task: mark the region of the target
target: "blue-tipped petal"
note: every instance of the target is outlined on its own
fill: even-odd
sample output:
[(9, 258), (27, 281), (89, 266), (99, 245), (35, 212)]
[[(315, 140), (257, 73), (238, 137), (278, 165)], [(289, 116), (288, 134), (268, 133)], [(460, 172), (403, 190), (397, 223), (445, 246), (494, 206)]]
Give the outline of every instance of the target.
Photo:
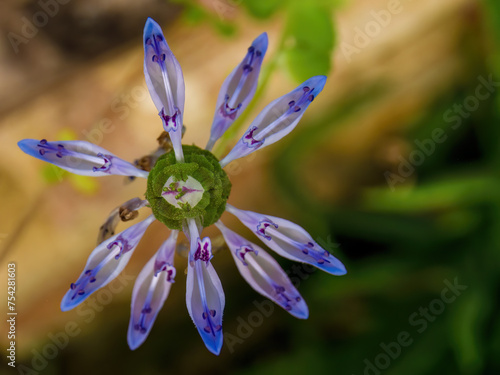
[[(220, 280), (210, 261), (212, 256), (211, 245), (209, 238), (200, 239), (195, 225), (190, 224), (189, 233), (191, 244), (187, 274), (186, 297), (186, 303), (189, 314), (193, 321), (208, 350), (217, 355), (220, 353), (223, 343), (222, 318), (225, 301), (225, 297)], [(194, 223), (194, 219), (189, 219), (190, 223)]]
[(147, 178), (148, 172), (139, 169), (133, 165), (119, 158), (102, 148), (86, 141), (65, 141), (49, 142), (44, 139), (40, 140), (30, 139), (25, 139), (18, 142), (18, 146), (27, 154), (55, 165), (70, 172), (81, 175), (92, 176), (121, 175)]
[(148, 262), (137, 277), (132, 294), (131, 313), (127, 336), (127, 340), (130, 348), (134, 350), (144, 342), (149, 334), (157, 316), (169, 294), (171, 286), (174, 281), (176, 272), (173, 263), (178, 233), (178, 231), (172, 231), (170, 237), (165, 241), (157, 252)]
[(181, 143), (185, 96), (185, 91), (183, 74), (180, 65), (169, 47), (166, 41), (161, 28), (153, 19), (148, 18), (144, 28), (143, 40), (145, 57), (144, 60), (144, 69), (145, 79), (152, 99), (162, 120), (165, 131), (169, 132), (177, 160), (182, 162), (183, 158)]
[(223, 343), (222, 320), (222, 315), (224, 307), (224, 294), (220, 280), (215, 270), (210, 262), (207, 264), (199, 260), (188, 263), (188, 267), (186, 300), (188, 311), (195, 325), (207, 348), (213, 353), (217, 355), (220, 353)]
[(346, 274), (346, 270), (343, 264), (326, 250), (319, 246), (305, 230), (299, 226), (287, 220), (271, 216), (238, 209), (228, 204), (226, 204), (226, 210), (237, 217), (241, 222), (251, 230), (270, 248), (283, 257), (296, 261), (310, 264), (328, 273), (335, 275), (342, 275)]
[(230, 152), (220, 163), (223, 167), (234, 160), (245, 156), (260, 148), (265, 147), (279, 140), (291, 132), (295, 127), (302, 117), (309, 105), (322, 90), (326, 82), (326, 76), (315, 76), (306, 81), (289, 93), (273, 101), (256, 117), (242, 137)]
[(70, 288), (63, 298), (61, 304), (61, 311), (71, 310), (82, 302), (94, 292), (110, 282), (124, 269), (148, 226), (156, 219), (152, 214), (151, 216), (103, 242), (95, 248), (88, 258), (86, 265), (84, 269), (76, 282), (71, 284)]
[(270, 299), (292, 315), (300, 319), (307, 319), (309, 314), (307, 305), (304, 300), (276, 260), (272, 257), (260, 247), (225, 227), (220, 221), (215, 224), (221, 231), (229, 248), (240, 273), (243, 277), (257, 292)]
[(268, 40), (267, 33), (263, 33), (253, 41), (252, 45), (249, 47), (246, 55), (239, 65), (233, 70), (223, 83), (217, 99), (216, 109), (212, 125), (210, 139), (207, 145), (206, 149), (211, 150), (215, 143), (246, 108), (253, 97), (255, 93), (263, 59), (267, 50), (268, 44)]

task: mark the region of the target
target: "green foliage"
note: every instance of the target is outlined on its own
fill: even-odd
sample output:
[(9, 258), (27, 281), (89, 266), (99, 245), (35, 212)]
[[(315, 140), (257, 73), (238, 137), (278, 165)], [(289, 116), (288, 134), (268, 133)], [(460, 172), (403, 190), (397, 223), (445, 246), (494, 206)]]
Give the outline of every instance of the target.
[(327, 75), (331, 68), (331, 59), (334, 42), (334, 34), (332, 16), (331, 10), (327, 7), (312, 2), (308, 3), (291, 3), (287, 15), (285, 30), (284, 29), (286, 47), (284, 53), (288, 68), (293, 76), (297, 81), (302, 82), (314, 75)]
[[(314, 75), (327, 75), (331, 70), (331, 62), (335, 38), (333, 15), (334, 10), (339, 6), (340, 2), (336, 0), (313, 0), (309, 1), (287, 0), (266, 0), (244, 1), (214, 0), (209, 10), (190, 0), (176, 0), (185, 6), (184, 18), (188, 24), (195, 25), (205, 20), (223, 35), (228, 36), (234, 35), (239, 27), (232, 21), (231, 16), (241, 9), (247, 10), (250, 15), (258, 19), (268, 19), (278, 12), (284, 14), (285, 23), (278, 49), (272, 57), (267, 59), (269, 65), (274, 69), (276, 60), (282, 60), (285, 67), (296, 81), (302, 82)], [(263, 81), (260, 85), (265, 86), (267, 82)]]
[[(348, 326), (353, 342), (341, 337), (332, 342), (323, 339), (315, 350), (330, 348), (329, 360), (341, 373), (362, 374), (365, 370), (364, 358), (372, 361), (382, 352), (381, 343), (392, 342), (400, 331), (410, 332), (414, 341), (381, 372), (388, 375), (453, 373), (467, 375), (475, 375), (500, 372), (500, 362), (495, 358), (500, 352), (499, 304), (500, 280), (500, 183), (498, 177), (498, 112), (498, 95), (482, 100), (478, 109), (467, 114), (455, 130), (442, 118), (445, 112), (475, 95), (479, 77), (488, 77), (491, 70), (473, 64), (471, 73), (426, 109), (422, 116), (408, 119), (405, 129), (409, 144), (428, 138), (434, 129), (442, 128), (447, 136), (411, 175), (417, 181), (406, 186), (398, 185), (393, 192), (383, 183), (376, 187), (360, 187), (353, 193), (359, 199), (340, 206), (329, 206), (305, 185), (303, 176), (313, 160), (321, 160), (318, 156), (328, 148), (328, 140), (335, 136), (336, 128), (331, 124), (340, 124), (355, 111), (359, 111), (378, 96), (377, 89), (368, 89), (369, 95), (348, 97), (317, 122), (298, 129), (278, 146), (272, 174), (278, 194), (290, 206), (296, 208), (297, 215), (309, 229), (323, 236), (334, 232), (341, 247), (333, 252), (342, 259), (349, 257), (352, 262), (347, 262), (348, 274), (341, 280), (320, 277), (313, 285), (317, 305), (324, 306), (331, 299), (346, 309), (356, 306), (358, 314), (338, 325), (339, 337)], [(442, 296), (443, 281), (455, 278), (468, 287), (454, 302), (445, 305), (444, 311), (431, 317), (422, 333), (417, 332), (408, 317)], [(284, 360), (285, 354), (281, 359), (269, 360), (265, 367)], [(336, 353), (336, 344), (344, 349)], [(294, 354), (302, 349), (294, 348)]]
[(264, 19), (268, 18), (271, 16), (279, 9), (287, 6), (288, 1), (284, 0), (254, 0), (252, 1), (243, 1), (242, 4), (249, 12), (253, 16), (257, 18)]

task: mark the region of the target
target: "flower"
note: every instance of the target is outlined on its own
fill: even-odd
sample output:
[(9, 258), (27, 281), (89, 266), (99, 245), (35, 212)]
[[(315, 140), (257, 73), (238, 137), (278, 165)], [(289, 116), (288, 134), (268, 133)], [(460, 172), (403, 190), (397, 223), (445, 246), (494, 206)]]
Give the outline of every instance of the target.
[[(212, 353), (219, 354), (223, 343), (222, 318), (225, 302), (225, 295), (219, 278), (211, 262), (213, 256), (210, 238), (201, 236), (202, 230), (214, 223), (221, 231), (241, 275), (257, 292), (270, 299), (297, 318), (304, 319), (308, 317), (307, 305), (282, 268), (265, 250), (226, 227), (219, 219), (225, 210), (234, 215), (270, 248), (283, 257), (312, 265), (333, 275), (344, 275), (346, 271), (342, 263), (322, 247), (300, 226), (284, 219), (239, 209), (226, 202), (232, 186), (223, 168), (229, 163), (277, 141), (292, 131), (310, 104), (323, 88), (327, 77), (316, 76), (309, 79), (292, 91), (275, 100), (262, 110), (230, 152), (220, 162), (209, 150), (245, 109), (255, 93), (261, 65), (267, 49), (267, 34), (263, 33), (253, 41), (241, 63), (226, 77), (219, 94), (209, 140), (205, 150), (192, 146), (182, 146), (184, 103), (184, 80), (180, 65), (167, 44), (160, 27), (154, 20), (148, 18), (144, 30), (144, 72), (147, 85), (162, 122), (165, 132), (161, 138), (158, 151), (134, 164), (128, 163), (102, 148), (85, 141), (69, 141), (51, 142), (44, 140), (24, 139), (17, 144), (25, 153), (77, 174), (91, 176), (118, 175), (147, 178), (146, 199), (134, 198), (112, 211), (99, 233), (99, 245), (94, 249), (77, 281), (71, 284), (61, 303), (62, 311), (73, 309), (97, 290), (112, 281), (125, 267), (149, 225), (157, 219), (171, 229), (171, 234), (138, 275), (132, 292), (131, 314), (127, 337), (130, 348), (135, 350), (146, 339), (175, 279), (176, 269), (173, 263), (178, 233), (182, 230), (191, 241), (188, 258), (186, 303), (188, 311), (206, 346)], [(113, 234), (117, 223), (134, 219), (142, 207), (150, 207), (153, 215), (117, 234)]]

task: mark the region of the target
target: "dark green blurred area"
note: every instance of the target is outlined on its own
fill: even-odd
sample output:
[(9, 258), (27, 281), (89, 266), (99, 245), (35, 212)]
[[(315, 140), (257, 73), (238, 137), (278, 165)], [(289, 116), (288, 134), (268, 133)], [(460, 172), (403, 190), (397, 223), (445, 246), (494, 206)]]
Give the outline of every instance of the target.
[[(219, 357), (215, 357), (204, 348), (185, 310), (161, 312), (145, 345), (133, 353), (127, 348), (124, 330), (128, 323), (129, 302), (114, 302), (98, 313), (93, 325), (80, 324), (83, 332), (41, 373), (52, 374), (249, 374), (270, 375), (321, 374), (372, 375), (453, 374), (468, 375), (500, 373), (500, 103), (499, 85), (481, 90), (488, 97), (478, 101), (477, 109), (458, 115), (455, 109), (477, 95), (477, 88), (485, 79), (500, 83), (500, 2), (484, 0), (480, 9), (482, 29), (464, 40), (462, 48), (468, 72), (422, 112), (407, 118), (401, 135), (413, 147), (409, 154), (402, 156), (407, 162), (415, 149), (424, 155), (422, 163), (414, 163), (407, 176), (401, 176), (396, 168), (375, 170), (374, 177), (355, 187), (351, 198), (335, 204), (326, 203), (304, 185), (302, 176), (308, 165), (321, 157), (337, 125), (353, 114), (363, 110), (385, 90), (383, 82), (354, 93), (304, 127), (299, 127), (271, 152), (269, 175), (280, 204), (293, 214), (293, 219), (346, 264), (348, 275), (337, 278), (317, 271), (312, 272), (285, 260), (280, 260), (309, 306), (310, 318), (304, 322), (296, 320), (278, 307), (269, 312), (263, 306), (264, 299), (252, 291), (240, 277), (228, 255), (214, 261), (226, 293), (225, 344)], [(237, 3), (254, 18), (268, 20), (280, 13), (284, 19), (279, 68), (285, 66), (293, 79), (300, 81), (314, 74), (325, 74), (336, 68), (331, 60), (332, 48), (338, 48), (332, 16), (340, 4), (330, 1), (299, 2), (292, 0), (282, 2), (258, 0)], [(197, 2), (175, 1), (183, 7), (182, 15), (191, 27), (207, 21), (226, 36), (238, 31), (238, 26), (209, 14)], [(443, 129), (446, 141), (432, 143), (432, 151), (419, 149), (414, 140), (430, 140), (435, 129)], [(168, 303), (183, 306), (185, 286), (179, 281), (172, 290)], [(292, 35), (296, 41), (294, 48), (286, 46), (285, 40)], [(39, 342), (38, 351), (46, 342)]]
[[(418, 182), (412, 186), (399, 185), (401, 176), (396, 173), (394, 189), (386, 187), (363, 187), (362, 198), (336, 207), (327, 207), (298, 185), (297, 167), (304, 155), (311, 154), (329, 131), (328, 124), (338, 122), (351, 111), (356, 111), (373, 97), (349, 100), (319, 122), (311, 129), (296, 132), (286, 151), (275, 160), (275, 173), (277, 184), (288, 201), (312, 223), (321, 222), (328, 223), (322, 235), (334, 232), (343, 258), (348, 260), (349, 275), (340, 280), (317, 274), (305, 285), (311, 311), (339, 311), (336, 316), (313, 320), (317, 331), (324, 332), (321, 339), (310, 340), (307, 332), (298, 333), (292, 353), (258, 366), (259, 373), (302, 373), (307, 371), (323, 373), (330, 368), (331, 373), (354, 374), (496, 374), (500, 372), (499, 266), (500, 262), (500, 182), (499, 178), (500, 136), (500, 63), (497, 43), (500, 38), (500, 9), (498, 1), (486, 1), (483, 40), (470, 40), (464, 44), (464, 58), (469, 60), (470, 72), (452, 87), (447, 94), (432, 104), (421, 118), (407, 118), (411, 129), (405, 136), (410, 140), (430, 139), (434, 129), (443, 129), (446, 136), (445, 142), (429, 144), (422, 163), (415, 157), (411, 174), (418, 174)], [(453, 282), (463, 286), (450, 303), (441, 294)], [(401, 333), (408, 333), (407, 346), (393, 344)], [(462, 104), (464, 115), (448, 112)], [(484, 98), (477, 100), (477, 85), (483, 86), (482, 93)], [(491, 79), (494, 83), (489, 86), (483, 83)]]

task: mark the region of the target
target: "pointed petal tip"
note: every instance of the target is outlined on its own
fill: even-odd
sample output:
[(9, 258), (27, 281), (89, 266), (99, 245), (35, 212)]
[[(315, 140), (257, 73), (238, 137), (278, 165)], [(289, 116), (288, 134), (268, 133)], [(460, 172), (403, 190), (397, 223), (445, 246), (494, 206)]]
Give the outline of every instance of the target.
[(341, 262), (336, 259), (334, 259), (336, 260), (330, 263), (316, 264), (314, 265), (321, 270), (333, 275), (337, 276), (341, 276), (347, 274), (347, 271), (345, 267)]
[(62, 300), (60, 305), (61, 311), (65, 312), (71, 310), (79, 304), (80, 303), (76, 303), (75, 305), (74, 301), (68, 301), (66, 296), (64, 296)]
[(296, 318), (304, 320), (309, 318), (309, 310), (307, 305), (304, 299), (299, 295), (300, 299), (297, 303), (293, 305), (292, 309), (290, 310), (285, 309), (286, 311)]
[(261, 34), (253, 41), (252, 46), (256, 49), (260, 51), (261, 51), (262, 55), (265, 55), (268, 45), (268, 36), (266, 32), (264, 32)]
[(23, 152), (27, 154), (35, 157), (39, 157), (38, 152), (36, 149), (36, 145), (39, 141), (38, 140), (30, 139), (24, 139), (19, 141), (18, 141), (17, 145)]
[(323, 75), (317, 75), (319, 76), (314, 76), (310, 78), (303, 83), (303, 85), (308, 86), (313, 86), (316, 92), (316, 94), (322, 91), (327, 80), (327, 76)]
[(17, 144), (22, 150), (24, 146), (25, 147), (26, 144), (29, 139), (23, 139), (19, 141), (18, 142)]
[(145, 30), (147, 29), (158, 28), (159, 26), (159, 24), (153, 19), (154, 18), (148, 17), (145, 24)]
[(291, 315), (299, 319), (305, 320), (308, 319), (309, 315), (309, 311), (307, 307), (307, 305), (305, 309), (306, 310), (298, 310), (300, 309), (289, 311), (289, 312)]
[(222, 347), (223, 342), (222, 337), (222, 332), (219, 333), (217, 338), (214, 340), (210, 338), (209, 337), (206, 341), (204, 335), (203, 335), (200, 330), (200, 333), (207, 349), (212, 353), (217, 356), (220, 354)]
[(159, 34), (163, 35), (162, 29), (158, 23), (150, 17), (147, 18), (144, 28), (143, 39), (144, 43), (148, 37), (152, 34)]
[(338, 271), (338, 272), (333, 275), (339, 276), (342, 276), (347, 274), (347, 270), (345, 268)]
[(127, 342), (129, 347), (132, 351), (137, 349), (145, 341), (145, 337), (142, 336), (144, 335), (135, 335), (129, 331), (127, 335)]

